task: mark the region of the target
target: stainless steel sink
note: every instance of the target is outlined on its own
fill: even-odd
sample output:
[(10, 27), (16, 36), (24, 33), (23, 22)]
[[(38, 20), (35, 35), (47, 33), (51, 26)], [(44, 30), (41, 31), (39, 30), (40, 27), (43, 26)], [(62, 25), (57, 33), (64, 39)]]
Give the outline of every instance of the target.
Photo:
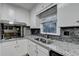
[(52, 44), (53, 42), (53, 40), (44, 38), (35, 38), (35, 40), (36, 40), (43, 43), (48, 44)]
[(40, 41), (40, 38), (34, 38), (35, 40)]
[(53, 42), (53, 40), (47, 40), (47, 43), (45, 44), (52, 44)]

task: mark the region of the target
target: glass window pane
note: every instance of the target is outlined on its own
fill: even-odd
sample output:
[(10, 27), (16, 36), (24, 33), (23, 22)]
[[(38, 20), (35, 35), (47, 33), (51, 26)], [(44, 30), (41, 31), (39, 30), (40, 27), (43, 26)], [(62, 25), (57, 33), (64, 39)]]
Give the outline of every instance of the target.
[[(56, 25), (56, 20), (51, 20), (51, 21), (48, 21), (43, 23), (43, 32), (45, 32), (45, 33), (56, 33), (56, 26), (58, 26)], [(49, 19), (53, 19), (53, 18), (49, 18)], [(54, 19), (55, 19), (55, 18)]]

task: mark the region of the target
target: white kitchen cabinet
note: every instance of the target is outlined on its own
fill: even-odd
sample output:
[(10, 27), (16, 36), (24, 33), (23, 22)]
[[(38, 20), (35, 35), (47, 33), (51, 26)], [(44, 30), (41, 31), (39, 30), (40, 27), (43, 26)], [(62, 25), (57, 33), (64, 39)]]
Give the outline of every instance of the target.
[(49, 55), (49, 51), (45, 48), (29, 40), (28, 41), (28, 54), (31, 56), (48, 56)]
[(41, 56), (49, 56), (49, 50), (39, 45), (37, 45), (37, 48), (38, 54), (36, 55)]
[(29, 12), (29, 11), (14, 5), (15, 4), (0, 4), (0, 20), (4, 20), (4, 23), (6, 19), (6, 21), (17, 22), (21, 22), (26, 23), (29, 27), (30, 25)]
[(0, 45), (0, 55), (1, 57), (1, 52), (2, 48), (1, 47), (1, 42)]
[(27, 54), (27, 43), (26, 39), (20, 39), (22, 40), (18, 40), (9, 42), (4, 42), (3, 41), (2, 46), (1, 49), (2, 47), (1, 54), (3, 56), (22, 56)]
[(28, 41), (28, 54), (31, 56), (36, 56), (37, 54), (36, 44), (33, 42), (29, 40)]
[(58, 4), (58, 8), (57, 6), (58, 10), (57, 8), (58, 12), (57, 12), (59, 23), (60, 23), (59, 26), (61, 27), (74, 26), (79, 26), (79, 12), (78, 14), (79, 10), (79, 4), (75, 3), (67, 3), (65, 4), (61, 3), (63, 4)]
[[(28, 54), (27, 53), (31, 56), (48, 56), (49, 54), (48, 50), (45, 48), (27, 39), (25, 39), (21, 40), (13, 41), (9, 42), (5, 42), (1, 43), (0, 45), (0, 56), (20, 56)], [(2, 47), (1, 45), (2, 44)]]
[(10, 5), (6, 4), (2, 4), (1, 9), (1, 20), (5, 20), (12, 21), (15, 19), (15, 9)]
[(2, 51), (1, 55), (4, 56), (16, 56), (17, 55), (16, 46), (16, 41), (12, 41), (10, 42), (6, 42), (2, 43)]
[(29, 13), (27, 10), (20, 8), (16, 8), (15, 11), (15, 18), (17, 22), (21, 22), (26, 23), (29, 27), (30, 25), (30, 23), (29, 16), (30, 18)]
[(26, 55), (27, 53), (27, 43), (26, 39), (20, 39), (22, 40), (17, 40), (17, 49), (16, 47), (17, 51), (17, 52), (19, 56)]
[(38, 50), (38, 54), (36, 55), (41, 56), (49, 56), (40, 50)]

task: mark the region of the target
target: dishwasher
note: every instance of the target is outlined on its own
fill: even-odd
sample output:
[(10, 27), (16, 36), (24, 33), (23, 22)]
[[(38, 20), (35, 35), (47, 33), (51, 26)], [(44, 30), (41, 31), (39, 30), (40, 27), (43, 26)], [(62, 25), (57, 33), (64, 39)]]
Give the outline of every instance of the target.
[(63, 56), (63, 55), (56, 52), (52, 50), (49, 51), (49, 56)]

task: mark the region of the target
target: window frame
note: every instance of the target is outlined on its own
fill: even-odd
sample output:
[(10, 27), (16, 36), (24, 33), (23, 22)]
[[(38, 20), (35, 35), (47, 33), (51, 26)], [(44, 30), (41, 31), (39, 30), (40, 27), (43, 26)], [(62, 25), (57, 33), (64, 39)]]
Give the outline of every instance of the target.
[[(60, 35), (60, 28), (58, 28), (58, 24), (57, 23), (58, 23), (57, 19), (57, 15), (52, 15), (45, 18), (42, 18), (43, 21), (41, 22), (40, 26), (41, 30), (41, 34), (45, 34), (54, 35)], [(56, 33), (52, 33), (44, 32), (43, 29), (43, 23), (46, 22), (54, 21), (55, 20), (56, 20)], [(52, 17), (56, 19), (50, 19), (49, 21), (49, 19), (45, 19), (52, 16)]]

